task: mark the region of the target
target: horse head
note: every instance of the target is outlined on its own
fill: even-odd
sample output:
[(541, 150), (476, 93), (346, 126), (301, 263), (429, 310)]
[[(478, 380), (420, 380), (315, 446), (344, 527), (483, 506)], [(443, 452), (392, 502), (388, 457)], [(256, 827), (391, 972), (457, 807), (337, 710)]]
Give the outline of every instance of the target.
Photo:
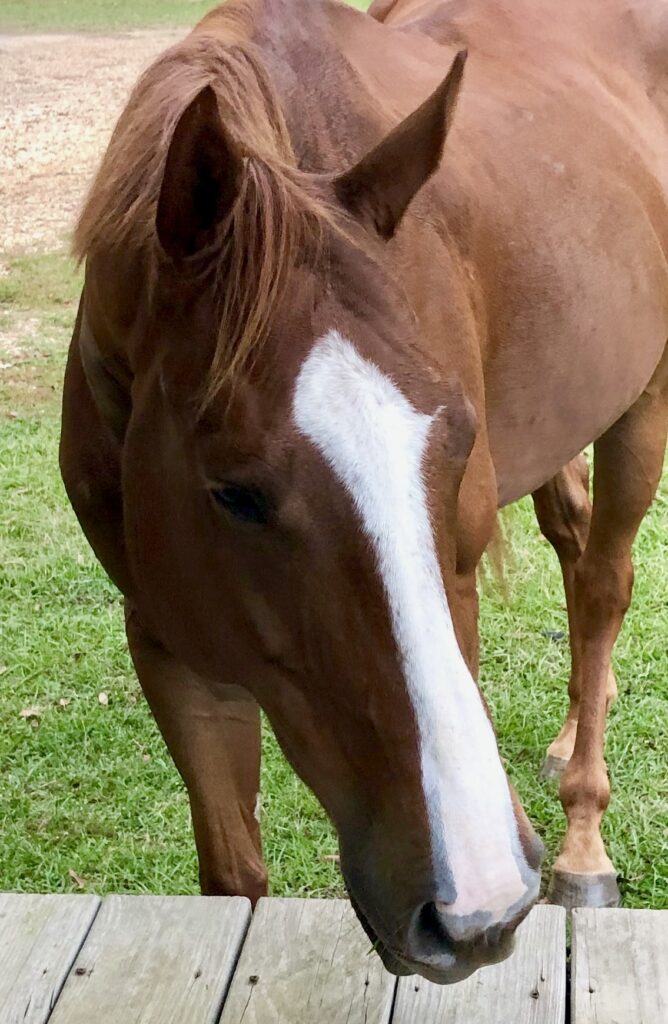
[[(121, 225), (142, 222), (141, 244), (110, 244), (102, 202), (83, 216), (106, 224), (107, 243), (89, 245), (84, 315), (89, 382), (122, 444), (124, 534), (136, 605), (163, 645), (207, 679), (236, 683), (252, 693), (265, 711), (290, 762), (324, 805), (339, 834), (342, 872), (359, 916), (389, 969), (450, 982), (508, 954), (513, 931), (538, 895), (540, 846), (507, 780), (487, 710), (475, 680), (475, 621), (458, 580), (459, 497), (479, 428), (477, 410), (461, 381), (431, 358), (420, 341), (420, 324), (393, 272), (392, 239), (408, 207), (439, 164), (465, 61), (460, 54), (445, 81), (421, 107), (344, 175), (307, 175), (293, 167), (284, 153), (247, 145), (228, 124), (229, 108), (209, 82), (196, 90), (175, 119), (163, 160), (144, 176), (153, 191), (142, 215), (132, 206)], [(119, 380), (94, 368), (123, 361), (132, 392), (121, 401)]]

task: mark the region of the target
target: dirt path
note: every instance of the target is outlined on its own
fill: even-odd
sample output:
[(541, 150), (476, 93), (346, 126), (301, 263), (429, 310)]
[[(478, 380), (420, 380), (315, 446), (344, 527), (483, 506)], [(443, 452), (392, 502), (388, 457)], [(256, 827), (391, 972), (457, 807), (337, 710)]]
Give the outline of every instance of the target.
[(160, 51), (184, 35), (184, 31), (153, 31), (108, 35), (0, 35), (0, 253), (51, 250), (67, 245), (67, 237), (84, 194), (117, 117), (140, 70)]

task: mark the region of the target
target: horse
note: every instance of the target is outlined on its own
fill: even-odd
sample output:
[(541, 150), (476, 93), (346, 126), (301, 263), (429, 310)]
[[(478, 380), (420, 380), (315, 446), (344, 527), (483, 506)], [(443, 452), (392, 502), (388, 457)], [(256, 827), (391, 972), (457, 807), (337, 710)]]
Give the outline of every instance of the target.
[[(85, 264), (85, 278), (65, 375), (60, 464), (69, 499), (96, 555), (124, 596), (129, 647), (143, 691), (189, 793), (203, 893), (261, 896), (268, 890), (257, 811), (262, 707), (290, 763), (319, 799), (338, 832), (341, 869), (354, 909), (388, 970), (448, 984), (510, 954), (515, 930), (539, 895), (542, 847), (503, 768), (488, 709), (477, 683), (479, 665), (477, 569), (494, 533), (499, 508), (531, 493), (541, 528), (561, 560), (568, 604), (572, 661), (569, 720), (548, 753), (547, 772), (557, 774), (568, 827), (551, 878), (549, 897), (566, 905), (615, 905), (620, 890), (599, 830), (610, 792), (603, 750), (606, 709), (615, 692), (610, 656), (632, 594), (631, 544), (661, 479), (668, 424), (668, 153), (666, 83), (668, 16), (660, 0), (631, 5), (624, 0), (376, 0), (367, 14), (333, 0), (228, 0), (146, 70), (122, 112), (74, 232), (74, 252)], [(594, 443), (593, 503), (581, 452)]]

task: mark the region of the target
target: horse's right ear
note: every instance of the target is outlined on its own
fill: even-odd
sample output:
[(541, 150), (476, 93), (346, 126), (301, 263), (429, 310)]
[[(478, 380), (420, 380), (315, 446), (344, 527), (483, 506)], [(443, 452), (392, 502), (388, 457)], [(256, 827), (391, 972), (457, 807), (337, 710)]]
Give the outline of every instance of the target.
[(213, 241), (217, 228), (237, 198), (243, 165), (242, 157), (223, 125), (215, 92), (211, 86), (205, 86), (183, 112), (177, 124), (169, 147), (156, 215), (157, 236), (165, 252), (176, 261), (195, 255)]
[(451, 125), (467, 56), (466, 51), (460, 51), (456, 56), (445, 79), (420, 107), (402, 121), (373, 149), (348, 171), (334, 181), (334, 190), (339, 201), (348, 212), (385, 239), (393, 236), (409, 203), (437, 168), (440, 162), (447, 134)]

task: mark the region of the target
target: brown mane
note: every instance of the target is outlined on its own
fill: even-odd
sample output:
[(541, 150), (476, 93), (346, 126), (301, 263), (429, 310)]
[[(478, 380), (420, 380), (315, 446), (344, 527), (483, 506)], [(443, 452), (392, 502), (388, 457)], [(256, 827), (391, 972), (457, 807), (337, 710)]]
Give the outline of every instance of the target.
[(219, 335), (204, 398), (205, 405), (219, 390), (222, 384), (254, 361), (268, 329), (272, 313), (284, 291), (289, 270), (307, 252), (317, 253), (326, 227), (338, 230), (332, 210), (314, 193), (313, 178), (298, 169), (276, 89), (250, 43), (239, 36), (239, 21), (247, 6), (243, 3), (218, 11), (217, 27), (228, 25), (230, 40), (202, 32), (193, 34), (158, 58), (140, 78), (117, 124), (77, 224), (72, 249), (79, 261), (101, 252), (138, 256), (151, 290), (166, 257), (156, 236), (156, 213), (169, 148), (179, 118), (198, 93), (208, 85), (214, 89), (225, 126), (243, 154), (246, 170), (236, 202), (220, 229), (215, 244), (190, 261), (190, 271), (215, 290), (219, 312)]

